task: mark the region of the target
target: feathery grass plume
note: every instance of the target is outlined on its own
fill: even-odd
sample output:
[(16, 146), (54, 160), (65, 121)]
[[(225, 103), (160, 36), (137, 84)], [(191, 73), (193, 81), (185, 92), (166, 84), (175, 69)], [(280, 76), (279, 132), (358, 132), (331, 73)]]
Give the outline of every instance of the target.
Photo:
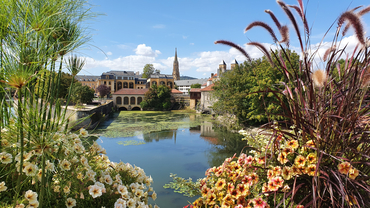
[(354, 28), (356, 36), (359, 42), (363, 45), (365, 45), (364, 31), (362, 23), (359, 17), (351, 11), (347, 11), (342, 14), (338, 20), (338, 28), (340, 28), (346, 20), (347, 21), (348, 21), (350, 25)]
[(261, 43), (255, 42), (249, 42), (251, 43), (247, 43), (247, 45), (251, 45), (255, 46), (261, 50), (267, 58), (271, 65), (274, 67), (275, 65), (270, 54), (265, 46), (264, 47)]
[[(370, 12), (370, 6), (367, 7), (358, 12), (357, 15), (360, 17), (369, 12)], [(351, 24), (346, 24), (346, 25), (342, 33), (343, 36), (345, 36), (349, 29), (350, 25)], [(359, 8), (363, 6), (358, 6), (360, 7), (357, 7), (353, 9), (349, 10), (353, 12)]]
[(286, 43), (289, 47), (289, 30), (288, 26), (285, 25), (281, 27), (279, 31), (282, 37), (282, 39), (278, 42), (281, 43)]
[(304, 26), (305, 29), (307, 34), (309, 34), (309, 29), (307, 20), (304, 13), (303, 9), (297, 6), (293, 5), (287, 5), (290, 7), (296, 10), (296, 11), (301, 18), (303, 22)]
[(278, 42), (277, 38), (273, 30), (270, 26), (263, 22), (259, 21), (255, 21), (250, 24), (245, 28), (244, 33), (245, 33), (252, 28), (258, 26), (265, 28), (270, 34), (272, 37), (274, 41), (274, 42)]
[(370, 83), (370, 67), (366, 67), (368, 68), (364, 69), (361, 75), (361, 81), (362, 79), (361, 86), (363, 88), (368, 87)]
[(216, 44), (222, 44), (230, 46), (238, 50), (247, 58), (250, 63), (251, 61), (251, 59), (249, 55), (244, 49), (232, 42), (224, 40), (220, 40), (213, 42)]
[(328, 56), (329, 56), (330, 53), (336, 50), (336, 46), (334, 44), (334, 46), (327, 49), (323, 57), (323, 60), (326, 61)]
[(268, 13), (276, 25), (279, 30), (281, 29), (281, 24), (280, 23), (274, 14), (271, 10), (265, 10), (266, 13)]
[(277, 2), (284, 11), (292, 23), (296, 31), (299, 41), (301, 48), (302, 51), (304, 51), (303, 44), (299, 28), (297, 23), (293, 15), (285, 3), (279, 0), (277, 0)]
[(327, 80), (327, 76), (324, 70), (319, 69), (315, 71), (314, 71), (312, 75), (312, 79), (315, 85), (315, 86), (320, 88), (324, 86), (324, 84)]

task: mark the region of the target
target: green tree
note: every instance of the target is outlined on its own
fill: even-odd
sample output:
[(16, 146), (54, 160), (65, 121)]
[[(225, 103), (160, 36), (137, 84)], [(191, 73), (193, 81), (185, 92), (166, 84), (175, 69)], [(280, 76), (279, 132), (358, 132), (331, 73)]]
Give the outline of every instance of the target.
[(80, 84), (78, 81), (78, 80), (72, 78), (74, 77), (73, 76), (67, 73), (62, 72), (60, 81), (59, 94), (59, 98), (63, 98), (67, 97), (69, 90), (70, 86), (71, 88), (72, 79), (74, 84), (74, 86), (81, 86), (77, 84), (79, 83)]
[(92, 102), (92, 101), (94, 97), (94, 90), (87, 86), (79, 86), (73, 89), (72, 97), (72, 100), (75, 104), (80, 103), (87, 103)]
[[(236, 115), (240, 124), (250, 124), (263, 123), (268, 121), (268, 115), (272, 119), (282, 119), (278, 116), (281, 109), (277, 103), (277, 99), (272, 92), (263, 93), (268, 89), (272, 89), (281, 88), (281, 81), (283, 81), (283, 75), (277, 67), (272, 67), (265, 56), (260, 59), (256, 59), (251, 62), (245, 62), (232, 70), (222, 74), (221, 78), (215, 82), (214, 93), (218, 100), (213, 107), (216, 112), (234, 114)], [(295, 52), (288, 51), (292, 55), (290, 56), (293, 66), (294, 67), (298, 67), (299, 57)]]
[(164, 110), (168, 110), (171, 106), (171, 100), (170, 102), (171, 94), (171, 90), (169, 87), (162, 85), (156, 86), (158, 85), (153, 85), (145, 95), (144, 97), (144, 101), (140, 103), (141, 107), (144, 109)]
[(158, 73), (160, 73), (160, 70), (154, 68), (153, 64), (146, 64), (143, 69), (143, 73), (142, 78), (149, 78), (151, 74)]
[(192, 84), (191, 87), (192, 88), (201, 88), (201, 84), (197, 83), (196, 84)]

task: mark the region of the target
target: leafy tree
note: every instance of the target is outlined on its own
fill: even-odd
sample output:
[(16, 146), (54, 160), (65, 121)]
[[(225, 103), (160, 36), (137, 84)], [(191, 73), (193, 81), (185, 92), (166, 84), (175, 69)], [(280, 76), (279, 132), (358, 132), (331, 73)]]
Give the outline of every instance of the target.
[(151, 74), (160, 73), (160, 70), (154, 68), (153, 64), (147, 64), (144, 66), (142, 78), (149, 78)]
[(153, 85), (145, 95), (144, 97), (144, 101), (140, 103), (141, 107), (144, 109), (167, 110), (171, 107), (171, 100), (170, 102), (171, 94), (171, 90), (169, 87), (162, 85), (156, 86), (158, 85)]
[(87, 86), (79, 86), (75, 88), (74, 88), (72, 96), (72, 100), (75, 104), (80, 103), (87, 103), (92, 102), (92, 101), (94, 97), (94, 90)]
[(73, 77), (73, 76), (67, 73), (62, 72), (60, 81), (59, 94), (58, 98), (64, 98), (68, 95), (69, 89), (71, 85), (72, 81), (73, 80), (74, 84), (74, 86), (82, 86), (77, 84), (77, 83), (81, 84), (77, 81), (79, 80), (73, 79)]
[(198, 84), (193, 84), (192, 83), (191, 88), (201, 88), (201, 84), (197, 83)]
[[(228, 113), (236, 115), (240, 124), (253, 124), (267, 122), (269, 114), (272, 119), (280, 120), (279, 113), (282, 109), (276, 104), (278, 100), (272, 92), (267, 92), (266, 89), (274, 89), (282, 87), (280, 82), (283, 81), (283, 75), (279, 69), (271, 66), (266, 57), (262, 57), (261, 59), (256, 59), (249, 62), (245, 62), (236, 67), (231, 71), (224, 73), (219, 80), (215, 82), (214, 93), (218, 101), (213, 105), (214, 110), (220, 113)], [(292, 67), (298, 67), (299, 57), (295, 52), (286, 52), (290, 54), (291, 62), (294, 66)]]
[(111, 90), (108, 86), (104, 85), (99, 85), (96, 89), (99, 93), (99, 95), (101, 98), (105, 96), (110, 94)]

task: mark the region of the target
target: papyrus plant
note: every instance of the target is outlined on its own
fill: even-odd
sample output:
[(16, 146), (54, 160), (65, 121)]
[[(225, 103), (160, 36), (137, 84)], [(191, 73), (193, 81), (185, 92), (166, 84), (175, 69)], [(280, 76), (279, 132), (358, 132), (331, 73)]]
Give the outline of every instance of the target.
[[(272, 134), (269, 142), (270, 146), (261, 154), (270, 156), (266, 159), (266, 167), (272, 162), (284, 161), (284, 164), (295, 163), (290, 157), (284, 158), (284, 150), (281, 141), (297, 141), (299, 145), (310, 150), (317, 158), (313, 174), (309, 175), (305, 174), (292, 177), (290, 185), (291, 192), (284, 194), (283, 198), (273, 197), (282, 192), (276, 191), (274, 195), (269, 192), (268, 203), (272, 206), (292, 207), (296, 205), (303, 207), (368, 207), (370, 199), (370, 150), (369, 127), (369, 63), (369, 41), (365, 36), (362, 22), (360, 17), (370, 11), (370, 7), (359, 7), (345, 12), (340, 15), (336, 23), (336, 31), (331, 43), (324, 54), (319, 54), (319, 49), (324, 48), (323, 43), (314, 48), (310, 43), (310, 30), (302, 0), (298, 0), (298, 5), (288, 5), (278, 0), (277, 2), (289, 19), (297, 36), (302, 56), (298, 67), (288, 70), (288, 66), (292, 66), (287, 51), (290, 41), (288, 27), (280, 24), (279, 20), (271, 10), (265, 10), (271, 18), (274, 25), (256, 21), (247, 26), (246, 31), (258, 26), (266, 29), (271, 35), (278, 52), (268, 49), (263, 45), (257, 42), (247, 43), (259, 48), (271, 61), (273, 56), (280, 61), (271, 64), (279, 69), (285, 76), (285, 81), (279, 86), (267, 91), (275, 94), (283, 111), (282, 115), (284, 119), (275, 123), (271, 122), (265, 125)], [(352, 27), (359, 43), (354, 50), (350, 51), (342, 40), (348, 29)], [(216, 42), (234, 47), (240, 51), (249, 59), (249, 55), (243, 48), (232, 42), (222, 40)], [(280, 38), (276, 35), (274, 27), (279, 31)], [(295, 155), (301, 154), (298, 150), (291, 153)], [(278, 95), (284, 95), (284, 99), (280, 99)], [(323, 67), (317, 69), (318, 65)], [(344, 61), (340, 61), (343, 57)]]

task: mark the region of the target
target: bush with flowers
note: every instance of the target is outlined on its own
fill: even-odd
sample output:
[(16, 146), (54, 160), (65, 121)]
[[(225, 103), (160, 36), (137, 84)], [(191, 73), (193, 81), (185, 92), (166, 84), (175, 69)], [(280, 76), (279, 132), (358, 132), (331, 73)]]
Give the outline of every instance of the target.
[[(2, 149), (0, 160), (1, 187), (1, 191), (9, 190), (0, 194), (1, 199), (11, 198), (14, 193), (18, 178), (21, 177), (22, 192), (26, 189), (30, 189), (24, 193), (24, 197), (19, 197), (17, 204), (21, 207), (24, 205), (37, 207), (38, 202), (37, 197), (41, 190), (41, 186), (46, 187), (46, 199), (45, 206), (50, 207), (98, 206), (115, 207), (148, 207), (148, 197), (156, 199), (156, 194), (151, 186), (152, 178), (146, 175), (143, 169), (124, 162), (117, 163), (110, 161), (106, 155), (106, 151), (99, 145), (95, 141), (91, 146), (88, 142), (87, 138), (88, 134), (86, 130), (80, 129), (79, 134), (71, 133), (64, 133), (60, 131), (54, 132), (48, 132), (44, 130), (42, 136), (44, 139), (44, 149), (40, 149), (40, 137), (31, 137), (30, 141), (26, 141), (24, 146), (22, 170), (23, 175), (19, 175), (20, 159), (21, 155), (19, 151), (20, 144), (17, 140), (17, 131), (11, 127), (2, 129), (2, 139), (1, 143)], [(45, 175), (42, 174), (42, 166), (45, 159)], [(42, 185), (42, 177), (44, 177), (44, 185)]]
[[(226, 159), (221, 166), (208, 169), (205, 178), (201, 179), (200, 190), (201, 196), (192, 203), (193, 207), (256, 207), (260, 208), (273, 207), (292, 207), (297, 208), (320, 207), (367, 207), (370, 200), (370, 132), (369, 120), (370, 108), (370, 66), (369, 39), (365, 37), (361, 16), (370, 12), (370, 6), (364, 8), (358, 7), (342, 13), (338, 19), (337, 28), (330, 47), (319, 46), (313, 50), (310, 44), (310, 31), (302, 0), (298, 0), (298, 5), (288, 5), (279, 0), (277, 2), (288, 17), (297, 36), (302, 54), (298, 68), (286, 66), (293, 66), (287, 52), (289, 45), (289, 27), (281, 24), (272, 11), (264, 11), (270, 16), (282, 37), (279, 41), (271, 26), (263, 22), (257, 21), (247, 25), (246, 32), (255, 27), (261, 27), (269, 31), (279, 51), (269, 50), (263, 45), (257, 42), (251, 42), (247, 45), (257, 46), (265, 55), (271, 65), (278, 68), (285, 76), (281, 85), (257, 93), (270, 93), (276, 97), (282, 110), (281, 115), (283, 119), (279, 121), (272, 121), (262, 126), (260, 134), (250, 136), (244, 131), (240, 131), (254, 150)], [(346, 45), (340, 41), (351, 26), (359, 43), (353, 51), (346, 51)], [(229, 41), (221, 40), (215, 43), (225, 44), (235, 48), (249, 58), (248, 54), (243, 48)], [(321, 65), (325, 65), (324, 69), (316, 69), (315, 57), (322, 55)], [(296, 12), (305, 31), (303, 35), (293, 12)], [(326, 53), (318, 54), (321, 49)]]

